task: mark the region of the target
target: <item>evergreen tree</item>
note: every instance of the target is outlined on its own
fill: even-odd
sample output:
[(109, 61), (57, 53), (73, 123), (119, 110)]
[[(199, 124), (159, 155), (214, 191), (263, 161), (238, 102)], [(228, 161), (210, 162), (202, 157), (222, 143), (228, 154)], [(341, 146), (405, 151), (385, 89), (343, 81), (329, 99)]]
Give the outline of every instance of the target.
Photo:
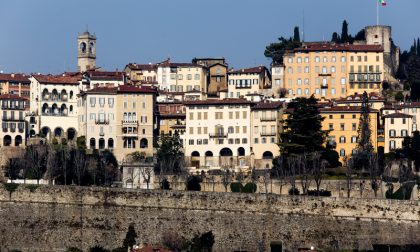
[(417, 55), (420, 56), (420, 38), (418, 38), (417, 41)]
[(365, 30), (363, 29), (359, 31), (354, 38), (354, 40), (359, 40), (357, 41), (365, 40)]
[(337, 32), (334, 32), (332, 36), (332, 37), (331, 41), (334, 42), (339, 43), (340, 41), (340, 37)]
[(341, 41), (341, 42), (346, 43), (344, 42), (349, 42), (348, 26), (348, 24), (346, 20), (344, 20), (342, 26)]
[(133, 224), (130, 224), (127, 231), (126, 236), (123, 242), (123, 247), (127, 249), (127, 248), (132, 247), (136, 244), (136, 238), (138, 238)]
[(371, 133), (370, 119), (370, 115), (371, 109), (369, 103), (369, 99), (366, 90), (363, 94), (361, 112), (358, 129), (358, 141), (356, 149), (357, 152), (355, 156), (355, 162), (356, 168), (363, 170), (367, 166), (369, 158), (373, 153), (374, 150), (371, 139), (372, 131)]
[[(273, 63), (283, 64), (283, 56), (286, 50), (292, 50), (301, 46), (301, 45), (298, 26), (295, 28), (295, 33), (296, 39), (300, 40), (299, 41), (295, 41), (292, 37), (288, 39), (284, 37), (279, 37), (278, 42), (272, 43), (271, 43), (267, 46), (266, 47), (264, 54), (266, 57), (271, 58)], [(297, 28), (297, 35), (296, 32), (296, 28)]]
[(294, 29), (294, 33), (293, 40), (295, 42), (299, 42), (301, 41), (300, 39), (300, 35), (299, 28), (297, 25)]
[(300, 97), (295, 99), (289, 104), (288, 108), (292, 110), (286, 120), (284, 121), (285, 131), (281, 136), (281, 141), (280, 146), (281, 150), (286, 156), (292, 154), (311, 153), (315, 151), (321, 151), (325, 149), (324, 144), (329, 131), (322, 130), (322, 122), (324, 119), (320, 114), (317, 105), (317, 100), (313, 95), (309, 98)]

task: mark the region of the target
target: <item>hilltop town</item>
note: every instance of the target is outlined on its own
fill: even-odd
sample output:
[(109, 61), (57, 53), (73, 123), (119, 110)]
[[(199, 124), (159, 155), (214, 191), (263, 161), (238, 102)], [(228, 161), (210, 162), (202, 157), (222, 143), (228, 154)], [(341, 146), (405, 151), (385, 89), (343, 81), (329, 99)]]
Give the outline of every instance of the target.
[(391, 26), (366, 26), (357, 36), (335, 33), (331, 41), (312, 42), (300, 40), (299, 31), (290, 39), (284, 39), (267, 46), (266, 56), (273, 60), (270, 66), (256, 65), (245, 68), (234, 68), (225, 57), (193, 58), (190, 62), (177, 62), (170, 58), (157, 62), (130, 62), (118, 70), (106, 70), (96, 65), (97, 45), (100, 41), (91, 31), (85, 31), (77, 36), (77, 70), (56, 75), (36, 73), (0, 73), (1, 130), (0, 135), (0, 179), (8, 189), (16, 184), (45, 185), (65, 185), (114, 187), (118, 188), (278, 194), (282, 195), (348, 198), (419, 200), (420, 137), (417, 121), (420, 116), (420, 80), (412, 69), (420, 60), (420, 46), (418, 41), (409, 52), (402, 52), (392, 39)]

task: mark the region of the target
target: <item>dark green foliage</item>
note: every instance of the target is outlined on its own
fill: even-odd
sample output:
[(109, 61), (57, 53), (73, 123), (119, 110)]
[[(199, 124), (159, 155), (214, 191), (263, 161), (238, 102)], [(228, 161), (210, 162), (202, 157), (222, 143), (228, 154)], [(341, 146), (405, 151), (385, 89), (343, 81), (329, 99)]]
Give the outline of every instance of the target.
[(255, 193), (257, 190), (257, 186), (256, 184), (252, 182), (247, 182), (249, 183), (246, 183), (242, 190), (242, 192), (247, 193)]
[(331, 197), (331, 191), (320, 190), (319, 192), (316, 190), (308, 190), (308, 191), (307, 195), (310, 196), (316, 196)]
[(295, 42), (301, 42), (299, 28), (297, 25), (294, 29), (294, 33), (293, 40)]
[(354, 40), (359, 41), (364, 40), (365, 38), (365, 30), (363, 29), (361, 30), (355, 35)]
[(232, 192), (242, 192), (243, 188), (243, 185), (239, 182), (234, 182), (230, 184), (231, 193)]
[(39, 189), (39, 185), (36, 185), (28, 184), (24, 186), (26, 187), (24, 188), (26, 188), (30, 190), (30, 192), (34, 192), (38, 187)]
[(330, 168), (335, 168), (342, 165), (340, 161), (339, 163), (339, 155), (337, 151), (329, 149), (326, 149), (322, 154), (322, 159), (326, 160), (328, 163), (327, 167)]
[(130, 224), (127, 231), (126, 236), (123, 242), (123, 247), (126, 248), (131, 247), (136, 244), (136, 238), (138, 238), (133, 224)]
[(403, 101), (404, 100), (404, 96), (402, 92), (400, 91), (396, 93), (395, 96), (395, 100), (398, 101)]
[(185, 251), (191, 246), (191, 242), (187, 240), (183, 237), (178, 234), (179, 233), (173, 232), (167, 232), (162, 235), (163, 246), (164, 246), (168, 249), (172, 250), (173, 251)]
[(187, 179), (187, 181), (186, 186), (188, 191), (201, 191), (201, 187), (200, 183), (202, 182), (201, 178), (198, 176), (189, 176)]
[(9, 192), (11, 193), (15, 191), (16, 191), (19, 186), (19, 184), (13, 183), (5, 183), (7, 184), (3, 184), (4, 188)]
[(402, 184), (402, 186), (394, 193), (392, 193), (392, 189), (390, 187), (386, 193), (386, 198), (389, 199), (406, 200), (410, 200), (412, 191), (415, 184), (414, 182), (409, 182)]
[(182, 162), (184, 154), (182, 151), (183, 146), (182, 145), (181, 140), (178, 134), (175, 134), (171, 136), (167, 135), (160, 138), (158, 145), (157, 158), (159, 166), (160, 172), (165, 174), (168, 173), (174, 173), (179, 174), (182, 170)]
[(165, 178), (164, 178), (161, 183), (161, 189), (164, 190), (171, 190), (169, 181)]
[(317, 151), (322, 151), (325, 149), (323, 145), (325, 141), (329, 131), (322, 130), (322, 122), (324, 119), (320, 114), (317, 105), (317, 98), (316, 100), (313, 95), (309, 98), (304, 98), (302, 97), (294, 99), (287, 107), (292, 110), (286, 120), (284, 121), (285, 125), (285, 132), (281, 134), (280, 150), (286, 156), (293, 154), (300, 154), (305, 152), (310, 153)]
[(86, 137), (84, 136), (79, 136), (81, 137), (77, 137), (76, 142), (77, 148), (80, 149), (86, 149)]
[(332, 35), (331, 43), (332, 42), (339, 43), (341, 39), (337, 32), (334, 32)]
[(75, 247), (72, 247), (68, 248), (66, 252), (84, 252), (82, 250)]
[(346, 20), (344, 20), (342, 25), (341, 40), (342, 43), (349, 42), (350, 42), (349, 40), (350, 36), (349, 38), (348, 28), (348, 24)]
[(19, 175), (22, 169), (24, 169), (24, 160), (23, 160), (20, 158), (10, 158), (6, 164), (5, 169), (6, 172), (9, 179), (14, 180), (20, 178), (20, 175)]
[(372, 144), (371, 137), (372, 132), (371, 131), (370, 116), (371, 108), (370, 108), (368, 96), (366, 92), (363, 93), (361, 111), (361, 115), (359, 120), (358, 133), (358, 141), (356, 149), (357, 153), (353, 156), (355, 168), (360, 170), (360, 171), (368, 169), (368, 159), (373, 153), (374, 149)]
[(294, 36), (288, 39), (284, 37), (279, 37), (278, 42), (272, 43), (271, 43), (267, 46), (266, 47), (264, 54), (266, 57), (271, 58), (273, 63), (276, 64), (282, 64), (283, 62), (283, 56), (286, 50), (293, 50), (293, 49), (301, 47), (300, 37), (299, 32), (299, 28), (295, 26), (294, 32)]
[(191, 251), (194, 252), (211, 252), (215, 241), (214, 240), (214, 236), (211, 230), (208, 232), (203, 234), (199, 236), (199, 235), (194, 236), (193, 240), (192, 238)]
[(95, 247), (91, 247), (89, 251), (92, 252), (109, 252), (109, 250), (107, 250), (100, 246), (93, 246)]
[[(419, 79), (411, 82), (411, 86), (410, 99), (412, 101), (420, 101), (420, 79)], [(420, 68), (420, 63), (419, 66)]]
[(123, 247), (119, 247), (121, 248), (116, 248), (111, 251), (113, 252), (127, 252), (127, 249)]
[(415, 169), (416, 171), (420, 171), (420, 132), (418, 131), (414, 131), (412, 137), (406, 137), (403, 141), (403, 146), (402, 151), (403, 155), (409, 159), (409, 161), (414, 161)]
[(289, 189), (288, 194), (291, 195), (299, 195), (300, 193), (299, 189), (295, 187), (294, 189), (293, 187)]

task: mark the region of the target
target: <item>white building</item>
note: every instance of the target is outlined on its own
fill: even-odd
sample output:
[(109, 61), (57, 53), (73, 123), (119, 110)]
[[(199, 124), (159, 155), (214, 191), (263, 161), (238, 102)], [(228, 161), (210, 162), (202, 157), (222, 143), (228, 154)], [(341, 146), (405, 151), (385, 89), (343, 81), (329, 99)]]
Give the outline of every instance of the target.
[(271, 76), (269, 70), (264, 66), (235, 70), (228, 72), (228, 89), (227, 98), (240, 98), (244, 97), (248, 94), (267, 94), (271, 92)]

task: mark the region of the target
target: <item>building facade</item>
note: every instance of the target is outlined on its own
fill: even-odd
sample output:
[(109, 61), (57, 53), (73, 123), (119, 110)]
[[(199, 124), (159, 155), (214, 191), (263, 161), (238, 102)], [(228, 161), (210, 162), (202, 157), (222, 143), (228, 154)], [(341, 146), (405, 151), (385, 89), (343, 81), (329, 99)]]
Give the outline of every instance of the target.
[(412, 135), (413, 129), (412, 130), (413, 122), (413, 116), (406, 114), (397, 112), (383, 116), (382, 118), (384, 122), (384, 133), (385, 139), (384, 150), (386, 154), (397, 149), (402, 149), (403, 145), (404, 138)]
[(26, 145), (27, 131), (27, 124), (25, 120), (25, 116), (27, 112), (28, 104), (29, 103), (27, 99), (17, 95), (2, 94), (4, 95), (0, 95), (0, 101), (1, 105), (0, 109), (2, 130), (0, 134), (0, 141), (1, 147), (14, 146), (23, 147)]
[(227, 81), (228, 65), (224, 58), (194, 58), (191, 63), (204, 66), (206, 68), (207, 86), (207, 94), (210, 96), (218, 96), (219, 92), (227, 89)]
[(10, 74), (6, 74), (0, 73), (0, 93), (3, 94), (7, 94), (16, 95), (27, 99), (28, 101), (30, 98), (30, 83), (29, 76), (27, 76), (23, 74), (16, 74), (14, 73)]
[(260, 66), (251, 68), (235, 70), (228, 72), (228, 89), (225, 98), (242, 98), (249, 94), (261, 94), (271, 90), (271, 74), (265, 66)]
[(167, 91), (176, 92), (186, 92), (194, 90), (203, 92), (207, 93), (207, 81), (205, 67), (196, 64), (188, 63), (171, 63), (169, 60), (158, 65), (157, 76), (158, 81), (159, 89)]
[(383, 48), (379, 45), (359, 45), (337, 44), (329, 43), (306, 43), (301, 47), (285, 53), (284, 58), (284, 86), (287, 90), (287, 96), (292, 98), (297, 97), (310, 97), (313, 93), (316, 98), (336, 99), (342, 97), (346, 97), (355, 93), (372, 92), (380, 92), (383, 79)]

